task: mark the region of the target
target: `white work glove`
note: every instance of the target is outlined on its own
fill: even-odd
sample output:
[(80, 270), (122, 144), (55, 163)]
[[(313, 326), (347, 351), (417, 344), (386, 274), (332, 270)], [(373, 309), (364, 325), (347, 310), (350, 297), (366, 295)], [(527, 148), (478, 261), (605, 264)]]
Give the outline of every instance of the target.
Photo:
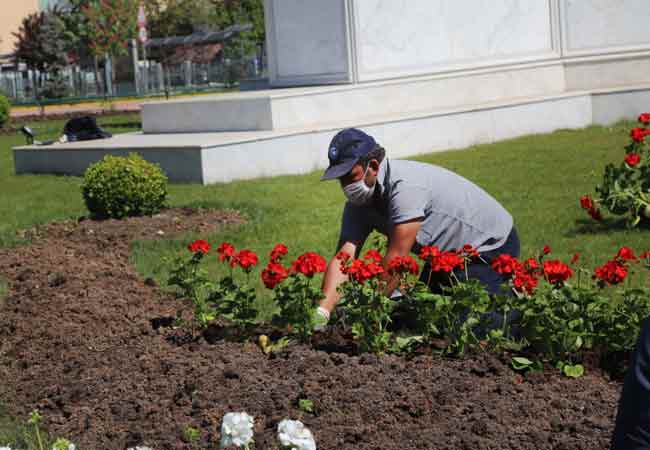
[(330, 318), (330, 312), (323, 308), (319, 306), (314, 312), (314, 331), (322, 331), (325, 329)]

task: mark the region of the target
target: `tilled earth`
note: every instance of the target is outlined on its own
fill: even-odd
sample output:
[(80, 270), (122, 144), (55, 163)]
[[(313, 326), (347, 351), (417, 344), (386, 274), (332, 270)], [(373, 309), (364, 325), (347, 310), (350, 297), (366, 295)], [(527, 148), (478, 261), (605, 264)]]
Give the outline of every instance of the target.
[[(147, 445), (155, 449), (190, 449), (191, 445), (183, 441), (183, 431), (189, 426), (202, 430), (201, 448), (218, 448), (221, 417), (228, 411), (245, 411), (255, 417), (256, 449), (276, 448), (276, 425), (283, 418), (301, 419), (314, 433), (319, 449), (414, 449), (521, 450), (530, 449), (595, 450), (608, 448), (621, 384), (593, 370), (579, 380), (569, 380), (551, 371), (523, 379), (495, 356), (481, 355), (464, 360), (448, 360), (429, 356), (405, 357), (329, 353), (295, 345), (268, 357), (254, 344), (175, 339), (181, 331), (159, 326), (161, 318), (174, 317), (181, 304), (149, 280), (143, 280), (129, 263), (129, 243), (137, 239), (160, 239), (188, 230), (209, 232), (224, 224), (243, 222), (235, 212), (169, 210), (158, 216), (120, 221), (82, 221), (50, 225), (30, 231), (33, 245), (0, 251), (0, 275), (10, 282), (10, 292), (0, 304), (0, 398), (16, 417), (25, 417), (34, 407), (42, 410), (46, 426), (53, 435), (66, 437), (86, 449), (124, 449), (129, 446)], [(305, 414), (298, 408), (299, 399), (313, 400), (314, 412)]]

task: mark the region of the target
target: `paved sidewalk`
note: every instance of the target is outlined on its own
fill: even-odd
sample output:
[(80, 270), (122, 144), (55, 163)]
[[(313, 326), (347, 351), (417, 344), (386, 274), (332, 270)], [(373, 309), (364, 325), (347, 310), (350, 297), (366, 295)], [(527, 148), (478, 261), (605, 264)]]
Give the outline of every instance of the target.
[[(55, 116), (65, 114), (81, 113), (96, 114), (111, 110), (126, 112), (140, 112), (142, 100), (134, 100), (130, 101), (117, 101), (112, 104), (112, 109), (107, 103), (92, 102), (68, 105), (51, 105), (45, 107), (45, 116)], [(17, 118), (40, 115), (40, 109), (37, 105), (30, 107), (20, 107), (12, 108), (11, 113), (11, 118)]]

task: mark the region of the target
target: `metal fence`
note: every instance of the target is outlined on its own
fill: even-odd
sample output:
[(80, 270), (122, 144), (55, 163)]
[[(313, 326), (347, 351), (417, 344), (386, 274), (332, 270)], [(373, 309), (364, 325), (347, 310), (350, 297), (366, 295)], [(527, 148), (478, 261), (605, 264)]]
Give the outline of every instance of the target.
[(140, 61), (130, 67), (127, 73), (117, 73), (113, 77), (111, 64), (107, 64), (97, 75), (93, 69), (69, 66), (60, 72), (61, 83), (65, 86), (65, 95), (57, 98), (46, 98), (36, 90), (40, 76), (44, 80), (52, 79), (51, 75), (29, 70), (0, 70), (0, 92), (10, 98), (13, 104), (47, 104), (68, 102), (78, 100), (111, 97), (119, 97), (173, 94), (180, 91), (184, 92), (217, 90), (236, 86), (240, 80), (266, 77), (266, 69), (262, 62), (262, 58), (256, 57), (238, 60), (227, 60), (216, 61), (209, 64), (200, 64), (189, 61), (175, 65), (165, 65), (155, 61)]

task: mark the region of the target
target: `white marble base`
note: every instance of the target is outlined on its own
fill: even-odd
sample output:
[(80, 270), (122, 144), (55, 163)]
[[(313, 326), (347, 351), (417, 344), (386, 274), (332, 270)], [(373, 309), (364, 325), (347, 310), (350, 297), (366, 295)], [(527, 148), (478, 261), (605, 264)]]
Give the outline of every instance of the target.
[[(47, 147), (30, 146), (14, 148), (16, 173), (61, 173), (80, 176), (89, 164), (98, 160), (105, 154), (124, 155), (131, 151), (141, 153), (145, 159), (159, 163), (173, 182), (193, 182), (206, 184), (278, 175), (307, 173), (327, 166), (326, 150), (331, 137), (339, 130), (347, 126), (357, 126), (374, 135), (387, 150), (390, 157), (397, 158), (497, 141), (533, 133), (544, 133), (566, 128), (581, 128), (595, 123), (606, 124), (624, 117), (636, 117), (650, 102), (650, 85), (634, 89), (612, 90), (593, 94), (584, 92), (480, 104), (470, 106), (411, 114), (389, 115), (358, 123), (342, 122), (294, 130), (151, 135), (136, 133), (118, 135), (111, 139), (81, 143), (58, 144)], [(627, 105), (615, 112), (612, 106), (620, 104)]]
[(464, 71), (438, 75), (343, 86), (272, 90), (212, 96), (196, 99), (144, 103), (142, 111), (143, 129), (145, 133), (210, 132), (219, 131), (270, 130), (285, 130), (346, 121), (359, 122), (393, 113), (406, 114), (513, 99), (533, 97), (563, 92), (565, 84), (563, 65), (556, 63), (528, 64), (497, 69)]

